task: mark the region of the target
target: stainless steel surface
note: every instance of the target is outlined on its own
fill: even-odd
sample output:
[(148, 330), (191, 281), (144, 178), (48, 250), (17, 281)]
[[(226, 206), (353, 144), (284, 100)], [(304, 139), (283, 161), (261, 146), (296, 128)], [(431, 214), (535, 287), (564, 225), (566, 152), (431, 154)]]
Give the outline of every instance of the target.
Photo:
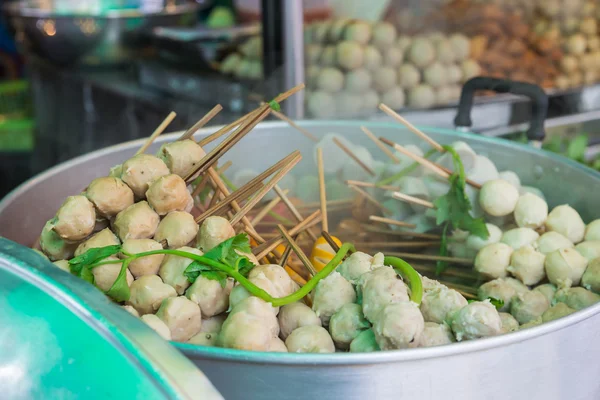
[[(565, 318), (534, 328), (497, 337), (439, 347), (364, 354), (268, 354), (176, 344), (179, 349), (198, 365), (227, 399), (361, 399), (408, 399), (431, 400), (445, 399), (476, 400), (587, 400), (600, 398), (600, 339), (600, 303)], [(561, 157), (525, 146), (498, 139), (428, 128), (426, 132), (441, 143), (464, 140), (480, 153), (487, 154), (500, 168), (516, 170), (524, 184), (537, 186), (544, 191), (551, 206), (568, 203), (577, 209), (585, 220), (599, 217), (600, 174)], [(80, 192), (93, 178), (105, 175), (110, 167), (133, 155), (143, 141), (136, 141), (101, 150), (60, 165), (24, 184), (0, 202), (0, 234), (29, 245), (35, 241), (46, 219), (51, 217), (67, 195)], [(305, 157), (293, 172), (297, 175), (314, 173), (315, 169), (310, 141), (284, 123), (262, 123), (230, 152), (229, 157), (237, 168), (264, 168), (294, 149), (300, 149)], [(319, 137), (331, 131), (342, 133), (354, 142), (370, 149), (373, 154), (383, 156), (358, 128), (362, 123), (374, 132), (403, 144), (420, 143), (419, 139), (398, 125), (378, 122), (304, 121), (301, 125)], [(174, 134), (158, 138), (151, 151), (178, 135)]]
[(157, 10), (115, 10), (93, 13), (70, 13), (60, 12), (53, 6), (53, 2), (36, 2), (38, 6), (25, 5), (21, 2), (10, 3), (5, 8), (15, 29), (18, 42), (29, 49), (59, 64), (98, 65), (122, 63), (132, 58), (141, 42), (141, 35), (158, 26), (189, 26), (196, 22), (196, 12), (202, 7), (199, 3), (191, 3), (184, 0), (171, 0), (166, 2), (164, 7)]
[[(284, 86), (289, 88), (297, 86), (305, 81), (304, 68), (304, 47), (303, 20), (304, 12), (302, 2), (298, 1), (288, 1), (283, 3), (283, 12), (286, 23), (283, 25), (285, 49), (284, 60)], [(285, 113), (292, 119), (300, 119), (304, 118), (305, 91), (301, 91), (284, 103), (283, 105)]]
[(102, 293), (89, 285), (83, 285), (81, 280), (60, 270), (32, 250), (0, 237), (0, 378), (1, 398), (15, 400), (38, 399), (104, 399), (108, 398), (151, 399), (188, 399), (197, 398), (218, 400), (223, 399), (203, 374), (190, 362), (143, 323), (106, 299)]

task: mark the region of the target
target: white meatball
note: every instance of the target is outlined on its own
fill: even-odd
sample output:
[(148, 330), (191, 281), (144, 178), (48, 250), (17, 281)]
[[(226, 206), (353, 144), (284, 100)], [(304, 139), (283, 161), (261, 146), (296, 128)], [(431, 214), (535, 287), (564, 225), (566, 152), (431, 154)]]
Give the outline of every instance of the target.
[[(446, 66), (447, 79), (448, 83), (454, 85), (456, 85), (462, 82), (463, 75), (462, 70), (458, 65), (453, 64)], [(459, 98), (461, 89), (459, 86), (458, 89), (458, 96), (455, 97)]]
[(166, 164), (160, 158), (146, 154), (139, 154), (131, 158), (124, 163), (123, 162), (121, 179), (130, 187), (137, 198), (144, 198), (145, 194), (149, 187), (149, 183), (161, 177), (169, 174), (170, 172)]
[(531, 193), (527, 193), (520, 196), (517, 202), (514, 213), (516, 223), (520, 227), (535, 229), (543, 225), (548, 215), (548, 204), (541, 198)]
[(373, 330), (377, 343), (382, 350), (413, 348), (418, 346), (424, 329), (425, 322), (421, 313), (417, 305), (412, 302), (403, 301), (385, 306), (373, 322)]
[(482, 248), (478, 253), (475, 259), (475, 270), (483, 275), (484, 277), (492, 279), (506, 277), (507, 275), (507, 268), (510, 264), (510, 260), (513, 250), (511, 247), (503, 243), (494, 243)]
[(339, 65), (343, 68), (347, 70), (351, 70), (359, 68), (364, 65), (364, 52), (362, 48), (358, 43), (349, 41), (343, 41), (338, 43), (336, 47), (336, 58)]
[(543, 321), (541, 317), (527, 323), (520, 326), (519, 329), (519, 330), (523, 330), (535, 327), (540, 325), (544, 322)]
[(88, 236), (93, 232), (96, 222), (96, 214), (94, 206), (85, 196), (77, 195), (79, 196), (69, 196), (63, 203), (57, 212), (55, 220), (53, 222), (53, 230), (64, 240), (70, 242), (80, 241)]
[(164, 217), (158, 226), (153, 239), (158, 242), (166, 241), (166, 245), (165, 247), (173, 249), (185, 246), (194, 240), (198, 232), (199, 228), (192, 215), (184, 211), (172, 211)]
[(200, 275), (191, 286), (185, 292), (186, 297), (200, 306), (202, 317), (209, 318), (226, 311), (229, 306), (229, 296), (233, 286), (233, 279), (228, 278), (224, 287), (223, 287), (219, 281), (208, 279)]
[(334, 93), (338, 92), (342, 90), (344, 86), (344, 77), (343, 73), (339, 70), (331, 67), (327, 67), (322, 69), (317, 79), (317, 88), (322, 91), (330, 93)]
[(501, 171), (503, 172), (499, 172), (499, 178), (504, 180), (511, 184), (512, 185), (518, 190), (521, 188), (521, 184), (519, 176), (514, 172), (512, 171)]
[[(164, 258), (164, 254), (156, 254), (139, 258), (129, 263), (129, 269), (133, 276), (136, 278), (147, 275), (156, 275)], [(154, 240), (150, 239), (128, 239), (123, 244), (122, 248), (124, 252), (131, 254), (137, 254), (151, 251), (162, 250), (162, 246)]]
[(113, 228), (118, 237), (123, 241), (130, 239), (145, 239), (153, 237), (159, 223), (160, 219), (159, 215), (150, 207), (146, 201), (141, 201), (130, 206), (118, 214), (113, 222)]
[(223, 325), (219, 338), (219, 343), (222, 347), (243, 350), (264, 351), (268, 351), (273, 337), (270, 327), (260, 318), (245, 312), (239, 312), (234, 314), (229, 315)]
[(442, 86), (436, 89), (436, 104), (444, 106), (449, 104), (456, 100), (454, 88), (450, 86)]
[(552, 304), (552, 301), (557, 290), (557, 288), (555, 285), (548, 283), (537, 286), (533, 290), (541, 292), (547, 299), (550, 304)]
[[(260, 288), (264, 290), (270, 295), (276, 297), (278, 291), (275, 287), (273, 283), (266, 277), (264, 273), (259, 274), (259, 275), (249, 279), (253, 284)], [(251, 295), (242, 285), (236, 285), (232, 290), (230, 294), (229, 299), (230, 308), (236, 307), (242, 301), (251, 296)], [(273, 308), (273, 312), (276, 314), (280, 308)]]
[(364, 330), (369, 328), (370, 324), (364, 317), (361, 305), (353, 303), (348, 303), (341, 307), (330, 319), (329, 330), (332, 338), (337, 347), (341, 349), (348, 349), (352, 341)]
[(393, 109), (398, 110), (404, 107), (405, 103), (405, 98), (404, 91), (400, 87), (394, 86), (388, 90), (383, 93), (381, 101)]
[(386, 91), (390, 88), (395, 86), (397, 81), (397, 75), (395, 69), (391, 67), (386, 66), (382, 66), (374, 71), (373, 76), (373, 86), (378, 92), (382, 93)]
[(372, 30), (371, 25), (367, 22), (358, 20), (354, 20), (345, 30), (344, 35), (344, 39), (356, 42), (362, 45), (368, 44), (371, 39), (372, 35)]
[(511, 274), (527, 285), (535, 285), (545, 278), (545, 270), (544, 266), (545, 260), (545, 255), (535, 250), (533, 246), (527, 245), (513, 252), (511, 258), (510, 265), (507, 269)]
[(141, 277), (133, 282), (130, 286), (130, 297), (127, 303), (132, 306), (142, 315), (155, 313), (164, 299), (177, 296), (176, 292), (171, 286), (164, 283), (162, 281), (157, 275), (147, 275)]
[(198, 232), (197, 241), (197, 245), (202, 251), (207, 252), (226, 240), (235, 236), (235, 231), (229, 222), (229, 221), (222, 217), (216, 216), (209, 216), (202, 224)]
[(565, 303), (569, 307), (575, 310), (580, 310), (588, 307), (600, 302), (600, 295), (592, 292), (581, 287), (574, 287), (570, 288), (558, 289), (553, 300), (554, 303), (558, 302)]
[(589, 241), (596, 240), (600, 240), (600, 219), (596, 219), (587, 225), (586, 228), (585, 233), (584, 240)]
[(374, 333), (372, 329), (368, 329), (363, 331), (351, 342), (350, 347), (350, 352), (353, 353), (370, 352), (379, 351), (380, 349), (376, 341)]
[(519, 330), (519, 323), (511, 314), (504, 312), (500, 312), (499, 315), (501, 319), (502, 325), (502, 329), (503, 333), (507, 333), (512, 332)]
[(396, 29), (393, 25), (387, 22), (378, 22), (373, 28), (372, 43), (383, 52), (390, 50), (390, 48), (395, 43), (397, 34)]
[(431, 322), (425, 322), (423, 332), (420, 339), (419, 347), (430, 347), (439, 346), (455, 342), (455, 339), (449, 326), (445, 323), (439, 324)]
[(408, 91), (408, 106), (414, 108), (429, 108), (435, 105), (436, 101), (436, 96), (435, 92), (433, 88), (427, 85), (423, 84), (419, 84)]
[(373, 46), (366, 46), (364, 50), (364, 67), (369, 71), (373, 72), (383, 64), (383, 58), (380, 52)]
[(484, 239), (476, 235), (469, 234), (466, 240), (466, 245), (468, 249), (472, 251), (477, 252), (486, 246), (494, 243), (498, 243), (502, 236), (502, 230), (495, 225), (486, 222), (486, 226), (489, 234), (487, 239)]
[(175, 141), (162, 145), (156, 155), (161, 158), (171, 172), (183, 178), (193, 170), (207, 154), (194, 140), (188, 139), (187, 140)]
[(121, 244), (116, 235), (108, 228), (106, 228), (98, 232), (80, 244), (76, 249), (74, 253), (75, 256), (78, 256), (93, 248), (100, 248), (108, 246)]
[(498, 172), (496, 167), (494, 163), (488, 158), (480, 155), (476, 155), (472, 169), (468, 170), (467, 177), (471, 180), (482, 185), (491, 180), (494, 180), (498, 178)]
[(140, 315), (136, 309), (129, 305), (123, 305), (120, 307), (132, 315), (139, 318), (140, 316)]
[(322, 321), (323, 325), (327, 326), (332, 315), (340, 309), (345, 304), (350, 303), (354, 303), (356, 299), (356, 294), (351, 283), (346, 280), (339, 272), (335, 271), (319, 282), (316, 287), (313, 298), (313, 304), (312, 308), (316, 314)]
[(546, 232), (538, 238), (536, 245), (538, 251), (546, 255), (557, 250), (574, 247), (573, 243), (566, 237), (556, 232)]
[(333, 341), (327, 330), (319, 326), (310, 325), (297, 328), (284, 340), (289, 353), (331, 353), (335, 352), (335, 346)]
[(288, 350), (284, 342), (280, 338), (276, 337), (271, 340), (271, 341), (269, 345), (269, 351), (272, 352), (288, 352)]
[(577, 311), (563, 303), (558, 303), (546, 310), (542, 316), (543, 323), (552, 321), (563, 317), (571, 314)]
[(380, 100), (379, 96), (376, 91), (372, 90), (370, 90), (365, 93), (362, 96), (363, 103), (363, 107), (365, 111), (370, 113), (376, 110), (380, 102)]
[(463, 77), (463, 82), (465, 82), (472, 78), (476, 77), (476, 76), (480, 75), (481, 71), (481, 68), (479, 64), (475, 60), (469, 59), (470, 60), (465, 60), (461, 65)]
[(191, 338), (190, 338), (187, 343), (204, 346), (216, 347), (218, 342), (218, 334), (214, 333), (204, 332), (200, 332)]
[(435, 48), (431, 42), (427, 39), (423, 38), (415, 38), (412, 42), (407, 50), (407, 56), (408, 60), (412, 62), (416, 66), (422, 68), (426, 67), (435, 60)]
[(470, 54), (470, 41), (465, 35), (457, 33), (450, 36), (449, 40), (453, 50), (455, 56), (457, 61), (461, 61), (467, 59)]
[(358, 282), (360, 276), (378, 267), (383, 266), (383, 253), (377, 253), (374, 258), (368, 254), (361, 252), (354, 252), (337, 267), (336, 271), (340, 273), (345, 279), (354, 284)]
[(55, 219), (46, 222), (40, 236), (40, 247), (45, 255), (51, 260), (69, 259), (73, 257), (75, 249), (77, 248), (77, 244), (68, 243), (57, 234), (54, 230)]
[(517, 250), (525, 246), (531, 245), (536, 242), (539, 237), (538, 233), (532, 229), (528, 228), (514, 228), (516, 229), (511, 229), (503, 233), (501, 240), (501, 242), (510, 246), (513, 250)]
[(545, 270), (549, 281), (554, 284), (560, 286), (569, 284), (569, 282), (576, 286), (579, 285), (580, 281), (589, 261), (574, 249), (570, 248), (563, 249), (557, 250), (546, 255), (545, 266)]
[(407, 286), (398, 275), (394, 269), (390, 267), (381, 267), (362, 275), (360, 279), (360, 284), (362, 288), (363, 300), (362, 304), (365, 317), (372, 322), (376, 320), (378, 315), (386, 305), (408, 301), (409, 299)]
[(145, 323), (157, 333), (164, 339), (169, 341), (172, 339), (170, 330), (168, 326), (160, 319), (155, 315), (151, 314), (147, 314), (140, 317), (141, 320)]
[(581, 284), (583, 287), (596, 293), (600, 293), (600, 257), (590, 261), (583, 275), (581, 280)]
[(98, 214), (107, 218), (111, 218), (129, 206), (134, 203), (134, 196), (133, 192), (121, 179), (113, 177), (101, 177), (92, 181), (86, 190), (85, 195), (94, 205)]
[[(160, 267), (158, 274), (166, 284), (171, 285), (176, 290), (179, 295), (182, 295), (191, 284), (184, 274), (185, 269), (194, 261), (190, 258), (177, 256), (168, 254), (170, 255), (166, 255)], [(202, 251), (194, 248), (184, 246), (176, 250), (194, 254), (199, 256), (203, 255)]]
[[(505, 279), (496, 279), (485, 283), (478, 288), (477, 296), (479, 300), (483, 301), (490, 298), (504, 301), (504, 305), (500, 309), (500, 311), (509, 311), (512, 298), (518, 293), (515, 287), (510, 282)], [(528, 291), (526, 287), (522, 292)]]
[(479, 202), (484, 211), (490, 215), (499, 217), (511, 214), (515, 209), (519, 196), (518, 190), (508, 182), (502, 179), (496, 179), (485, 182), (480, 191), (479, 198)]
[(146, 193), (146, 197), (148, 202), (157, 213), (162, 216), (174, 211), (184, 211), (192, 200), (185, 181), (179, 175), (171, 174), (159, 178), (151, 182)]
[(203, 318), (202, 321), (201, 328), (200, 332), (209, 333), (214, 333), (218, 334), (221, 330), (223, 324), (227, 317), (225, 313), (208, 318)]
[(586, 241), (582, 242), (575, 246), (575, 249), (589, 261), (600, 257), (600, 239), (595, 241)]
[(438, 88), (441, 87), (447, 83), (447, 75), (446, 68), (442, 64), (438, 62), (434, 62), (425, 69), (423, 73), (424, 82), (434, 88)]
[(345, 81), (345, 91), (356, 94), (362, 94), (370, 89), (372, 80), (371, 75), (366, 69), (362, 68), (351, 71), (346, 74)]
[[(117, 263), (113, 264), (106, 264), (95, 267), (91, 270), (94, 277), (94, 284), (103, 291), (105, 292), (109, 290), (117, 279), (121, 271), (122, 265), (121, 263)], [(129, 270), (126, 270), (126, 279), (128, 286), (132, 286), (131, 285), (134, 279)], [(110, 260), (117, 260), (117, 258), (113, 256), (103, 259), (107, 261)]]
[(548, 215), (546, 222), (546, 227), (551, 231), (557, 232), (565, 236), (573, 243), (577, 243), (583, 240), (585, 229), (585, 225), (577, 211), (567, 205), (562, 205), (554, 208)]
[(451, 326), (457, 341), (469, 340), (498, 335), (502, 332), (502, 322), (497, 310), (488, 300), (481, 302), (473, 302), (464, 307), (455, 314)]
[[(468, 173), (477, 168), (478, 156), (472, 148), (466, 142), (460, 141), (456, 141), (451, 144), (451, 146), (460, 157), (466, 173)], [(436, 161), (438, 164), (449, 169), (449, 170), (454, 171), (453, 157), (450, 153), (446, 152)], [(494, 167), (483, 165), (484, 169), (492, 169), (492, 172), (487, 175), (493, 174)], [(485, 164), (485, 160), (478, 160), (483, 164)]]
[(280, 329), (280, 337), (285, 340), (290, 334), (294, 330), (298, 327), (312, 325), (321, 326), (322, 323), (313, 310), (302, 302), (295, 302), (281, 307), (278, 318)]
[(268, 327), (271, 337), (275, 337), (279, 335), (280, 329), (275, 310), (276, 310), (271, 304), (255, 296), (250, 296), (240, 302), (231, 309), (230, 317), (235, 314), (240, 313), (248, 314), (260, 319), (264, 325)]
[(416, 67), (411, 64), (403, 64), (398, 71), (398, 85), (402, 88), (407, 89), (411, 89), (415, 87), (419, 84), (421, 79), (420, 72)]
[(178, 297), (170, 297), (164, 300), (158, 310), (156, 316), (168, 326), (171, 333), (172, 340), (176, 341), (185, 342), (198, 333), (201, 327), (201, 312), (199, 306), (182, 295)]
[(519, 191), (521, 195), (528, 194), (526, 193), (532, 194), (536, 196), (545, 201), (545, 197), (542, 191), (537, 188), (530, 186), (522, 185)]
[(457, 311), (468, 304), (467, 300), (458, 292), (456, 290), (444, 288), (429, 291), (424, 294), (420, 307), (424, 320), (430, 322), (441, 324), (445, 322), (449, 322), (451, 316)]
[(550, 307), (550, 305), (546, 297), (539, 291), (529, 291), (529, 292), (518, 294), (511, 300), (511, 313), (520, 324), (524, 324), (541, 317), (544, 312)]
[(272, 264), (268, 265), (259, 265), (253, 268), (249, 273), (248, 278), (251, 279), (263, 274), (266, 278), (272, 282), (273, 286), (277, 291), (271, 295), (278, 297), (284, 297), (293, 293), (297, 290), (297, 286), (287, 273), (284, 268), (276, 264)]

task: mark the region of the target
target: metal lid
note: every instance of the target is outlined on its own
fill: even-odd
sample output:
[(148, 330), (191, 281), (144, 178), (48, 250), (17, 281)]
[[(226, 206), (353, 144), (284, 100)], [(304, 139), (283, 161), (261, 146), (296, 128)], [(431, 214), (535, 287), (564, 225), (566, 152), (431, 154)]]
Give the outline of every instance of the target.
[(93, 286), (61, 270), (33, 251), (6, 239), (0, 237), (0, 386), (3, 398), (18, 399), (104, 399), (111, 398), (126, 399), (223, 399), (204, 375), (189, 361), (143, 323), (118, 307)]

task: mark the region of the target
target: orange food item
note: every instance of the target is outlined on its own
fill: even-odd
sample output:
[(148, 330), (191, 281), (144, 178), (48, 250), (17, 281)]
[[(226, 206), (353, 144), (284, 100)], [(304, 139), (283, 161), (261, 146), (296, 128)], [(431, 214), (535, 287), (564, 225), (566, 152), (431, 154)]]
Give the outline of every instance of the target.
[[(310, 261), (317, 271), (320, 271), (328, 263), (332, 260), (336, 253), (325, 239), (324, 237), (319, 237), (315, 243), (311, 252)], [(332, 237), (335, 243), (339, 246), (343, 245), (340, 240), (334, 237)]]

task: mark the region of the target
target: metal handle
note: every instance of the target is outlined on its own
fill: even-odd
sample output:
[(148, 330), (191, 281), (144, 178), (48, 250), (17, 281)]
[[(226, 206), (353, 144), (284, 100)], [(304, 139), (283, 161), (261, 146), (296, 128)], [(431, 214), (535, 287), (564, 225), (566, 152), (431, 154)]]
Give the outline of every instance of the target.
[(528, 83), (488, 77), (476, 77), (467, 81), (463, 86), (459, 103), (458, 110), (454, 123), (457, 128), (472, 126), (471, 113), (475, 91), (480, 90), (490, 90), (499, 93), (509, 93), (526, 96), (531, 100), (532, 108), (532, 116), (529, 129), (527, 131), (527, 138), (531, 141), (543, 141), (545, 137), (544, 122), (547, 115), (549, 100), (543, 89), (536, 85)]

